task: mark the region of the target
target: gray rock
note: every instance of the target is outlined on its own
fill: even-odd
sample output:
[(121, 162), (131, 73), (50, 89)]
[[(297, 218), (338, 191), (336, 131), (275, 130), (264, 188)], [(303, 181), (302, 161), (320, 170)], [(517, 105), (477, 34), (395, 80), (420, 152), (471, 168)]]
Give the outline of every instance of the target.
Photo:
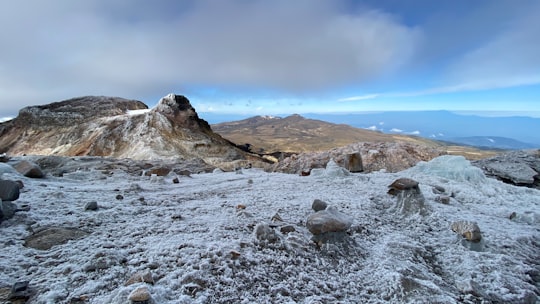
[(45, 176), (43, 172), (40, 167), (36, 164), (27, 160), (22, 160), (14, 165), (13, 167), (20, 173), (25, 176), (31, 178), (42, 178)]
[(520, 186), (524, 186), (540, 188), (540, 150), (535, 151), (515, 151), (476, 161), (472, 163), (483, 170), (485, 175), (487, 176), (496, 178), (504, 182)]
[(315, 212), (319, 211), (324, 210), (327, 208), (327, 203), (321, 200), (317, 199), (315, 199), (312, 204), (312, 208)]
[(29, 247), (40, 250), (48, 250), (54, 246), (59, 245), (66, 243), (70, 240), (74, 240), (82, 238), (88, 235), (89, 233), (85, 231), (74, 228), (50, 227), (34, 233), (26, 238), (25, 241), (24, 246)]
[(20, 186), (17, 182), (9, 180), (0, 180), (0, 199), (3, 201), (14, 201), (18, 199), (20, 194)]
[(149, 290), (147, 286), (142, 286), (140, 287), (139, 287), (134, 290), (129, 294), (128, 299), (132, 304), (150, 304), (151, 302), (151, 295)]
[(25, 301), (29, 299), (30, 298), (29, 281), (19, 281), (21, 282), (17, 282), (12, 286), (9, 297), (9, 300), (14, 301), (20, 300)]
[(0, 200), (0, 222), (7, 220), (13, 217), (13, 216), (17, 210), (17, 206), (11, 202), (7, 201), (4, 201)]
[(449, 204), (450, 202), (450, 197), (448, 196), (438, 196), (435, 198), (435, 202), (436, 201), (442, 204)]
[(278, 241), (278, 237), (276, 233), (268, 224), (264, 223), (259, 223), (254, 229), (254, 234), (257, 240), (262, 241), (266, 241), (272, 243)]
[(352, 224), (352, 220), (346, 215), (340, 212), (335, 208), (335, 207), (331, 206), (326, 209), (315, 213), (309, 216), (306, 222), (306, 226), (312, 234), (317, 235), (329, 232), (343, 232), (347, 230)]
[(98, 205), (96, 201), (91, 201), (87, 203), (86, 204), (84, 208), (84, 210), (87, 210), (94, 211), (98, 209)]

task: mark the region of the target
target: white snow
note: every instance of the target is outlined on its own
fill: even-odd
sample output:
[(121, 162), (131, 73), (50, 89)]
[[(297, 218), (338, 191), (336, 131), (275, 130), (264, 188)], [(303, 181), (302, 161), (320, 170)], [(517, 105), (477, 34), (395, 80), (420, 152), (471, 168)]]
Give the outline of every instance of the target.
[[(540, 270), (540, 190), (511, 186), (485, 177), (462, 158), (444, 157), (400, 173), (344, 174), (331, 164), (328, 172), (306, 177), (276, 173), (266, 173), (258, 169), (200, 174), (180, 178), (180, 184), (172, 184), (173, 175), (160, 179), (129, 175), (118, 169), (107, 175), (95, 170), (86, 170), (44, 179), (27, 179), (5, 169), (2, 177), (22, 180), (25, 186), (17, 205), (30, 205), (30, 211), (18, 211), (14, 218), (0, 224), (0, 288), (10, 286), (17, 281), (30, 280), (30, 288), (37, 293), (27, 303), (68, 303), (72, 299), (83, 296), (88, 298), (88, 303), (127, 303), (130, 292), (146, 283), (124, 286), (131, 275), (139, 271), (150, 270), (156, 284), (147, 286), (155, 303), (478, 303), (482, 302), (534, 303), (539, 300), (538, 277)], [(353, 219), (351, 233), (339, 241), (316, 247), (304, 225), (314, 199), (321, 199)], [(387, 194), (388, 185), (401, 176), (416, 179), (425, 198), (426, 214), (402, 215), (394, 212), (395, 198)], [(33, 230), (49, 226), (75, 227), (92, 232), (89, 236), (44, 251), (23, 247), (24, 239)], [(450, 230), (450, 224), (456, 220), (475, 221), (481, 229), (483, 242), (471, 246)], [(266, 223), (275, 230), (277, 241), (257, 240), (253, 228)], [(449, 205), (437, 203), (431, 186), (443, 186), (452, 197)], [(85, 203), (96, 199), (100, 208), (96, 211), (84, 211)], [(280, 232), (279, 225), (292, 224), (297, 231), (286, 234)], [(100, 263), (101, 268), (92, 271), (90, 266)], [(508, 218), (513, 211), (517, 215), (512, 221)], [(115, 199), (118, 194), (124, 195), (123, 201)], [(271, 220), (281, 218), (283, 222)]]
[(131, 116), (139, 115), (147, 113), (151, 111), (151, 109), (139, 109), (137, 110), (129, 110), (128, 109), (127, 114)]

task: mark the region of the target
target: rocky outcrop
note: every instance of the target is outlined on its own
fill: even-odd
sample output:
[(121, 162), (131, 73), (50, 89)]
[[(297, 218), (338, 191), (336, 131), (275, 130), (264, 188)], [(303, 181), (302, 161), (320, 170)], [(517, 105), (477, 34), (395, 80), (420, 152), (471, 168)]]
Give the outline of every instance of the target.
[[(372, 172), (382, 170), (389, 172), (397, 172), (411, 167), (415, 165), (420, 161), (428, 161), (434, 158), (445, 154), (446, 152), (430, 147), (407, 143), (396, 143), (388, 142), (384, 143), (362, 142), (357, 143), (323, 152), (295, 154), (286, 158), (274, 165), (273, 170), (279, 172), (300, 174), (302, 172), (308, 172), (312, 169), (317, 168), (325, 168), (326, 164), (332, 159), (339, 165), (348, 169), (351, 162), (351, 154), (357, 159), (360, 155), (362, 170), (364, 172)], [(355, 170), (358, 171), (358, 165)]]
[(249, 158), (255, 161), (258, 159), (242, 151), (228, 141), (212, 131), (208, 123), (200, 118), (185, 96), (170, 94), (161, 99), (155, 108), (150, 109), (140, 101), (108, 97), (82, 97), (42, 106), (25, 107), (14, 120), (0, 124), (0, 153), (15, 155), (29, 154), (36, 155), (89, 156), (103, 156), (119, 158), (146, 159), (186, 159), (201, 158), (206, 162), (211, 164)]
[(476, 161), (472, 163), (483, 170), (486, 176), (496, 178), (504, 182), (520, 186), (526, 186), (540, 189), (540, 150), (534, 150), (530, 151), (515, 151)]

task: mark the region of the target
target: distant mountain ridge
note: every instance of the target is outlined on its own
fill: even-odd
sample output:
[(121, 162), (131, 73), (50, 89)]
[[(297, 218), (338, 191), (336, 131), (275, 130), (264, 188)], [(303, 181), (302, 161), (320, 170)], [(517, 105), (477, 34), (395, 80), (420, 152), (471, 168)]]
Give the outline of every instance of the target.
[(419, 137), (400, 134), (390, 134), (358, 128), (345, 124), (336, 124), (321, 120), (305, 118), (297, 113), (283, 118), (270, 116), (256, 116), (241, 120), (222, 123), (212, 125), (213, 130), (229, 140), (239, 145), (244, 145), (255, 153), (269, 154), (275, 152), (312, 152), (325, 151), (359, 142), (409, 143), (444, 150), (450, 153), (465, 155), (473, 158), (484, 155), (486, 152), (454, 146), (450, 148), (448, 144)]
[[(540, 118), (524, 117), (520, 116), (510, 117), (485, 117), (473, 115), (463, 115), (445, 111), (400, 111), (398, 112), (362, 113), (352, 114), (305, 114), (306, 117), (331, 122), (348, 124), (355, 127), (376, 130), (391, 134), (414, 134), (422, 137), (465, 144), (470, 144), (474, 146), (507, 149), (540, 148), (540, 131)], [(485, 138), (500, 139), (492, 142), (471, 138), (480, 136)]]

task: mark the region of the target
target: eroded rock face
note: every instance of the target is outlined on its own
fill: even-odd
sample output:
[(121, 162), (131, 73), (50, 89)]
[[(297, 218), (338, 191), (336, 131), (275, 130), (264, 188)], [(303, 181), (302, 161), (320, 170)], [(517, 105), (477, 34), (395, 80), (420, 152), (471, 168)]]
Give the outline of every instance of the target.
[[(349, 169), (351, 161), (351, 155), (359, 153), (362, 164), (362, 171), (367, 173), (382, 170), (389, 172), (396, 172), (404, 170), (415, 165), (420, 161), (428, 161), (434, 158), (445, 154), (445, 151), (440, 150), (424, 146), (406, 143), (383, 143), (361, 142), (323, 152), (295, 154), (286, 158), (274, 165), (273, 170), (279, 172), (298, 174), (302, 172), (309, 172), (315, 168), (324, 168), (329, 161), (333, 159), (339, 166)], [(358, 172), (360, 166), (352, 166), (353, 170)]]
[(139, 101), (108, 97), (82, 97), (42, 106), (29, 107), (21, 110), (19, 116), (13, 120), (0, 124), (0, 153), (6, 152), (11, 155), (23, 155), (101, 156), (138, 159), (189, 159), (200, 158), (210, 164), (233, 161), (238, 159), (255, 158), (237, 148), (231, 143), (212, 131), (207, 122), (199, 118), (195, 110), (184, 96), (170, 94), (160, 100), (154, 109), (148, 110), (146, 105)]
[(534, 187), (535, 188), (540, 189), (540, 150), (533, 151), (515, 151), (476, 161), (472, 163), (474, 165), (482, 169), (486, 176), (496, 178), (504, 182), (520, 186)]

